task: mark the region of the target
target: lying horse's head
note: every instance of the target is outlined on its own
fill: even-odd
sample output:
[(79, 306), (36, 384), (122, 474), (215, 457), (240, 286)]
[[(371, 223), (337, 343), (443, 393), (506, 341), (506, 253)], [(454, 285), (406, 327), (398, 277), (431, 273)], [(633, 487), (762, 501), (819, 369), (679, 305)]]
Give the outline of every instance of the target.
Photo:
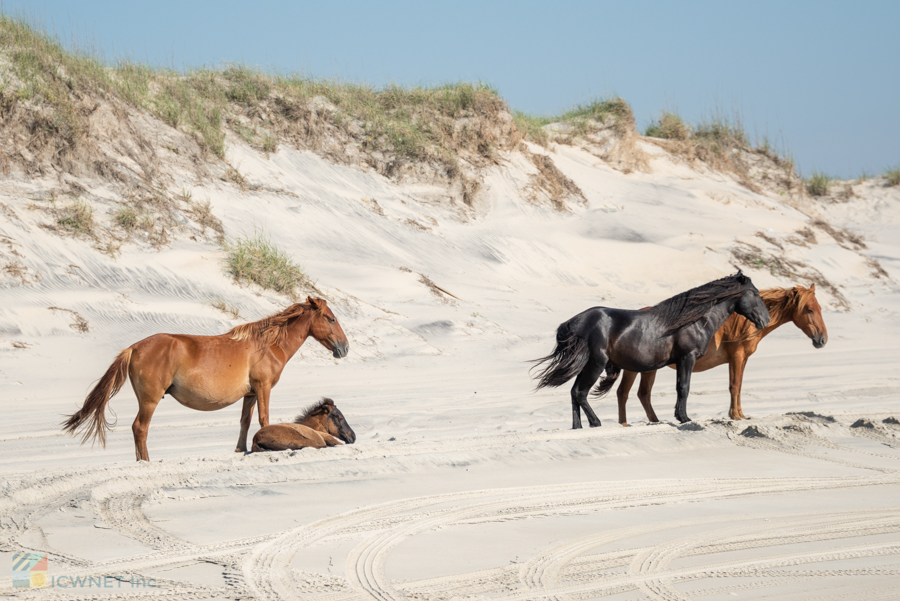
[(356, 439), (356, 435), (345, 419), (342, 413), (330, 398), (324, 398), (308, 409), (294, 420), (294, 423), (304, 425), (314, 430), (327, 433), (339, 439), (348, 444), (353, 444)]
[(324, 299), (308, 297), (307, 301), (313, 313), (309, 332), (315, 339), (332, 352), (335, 358), (343, 358), (349, 353), (349, 342), (335, 316)]

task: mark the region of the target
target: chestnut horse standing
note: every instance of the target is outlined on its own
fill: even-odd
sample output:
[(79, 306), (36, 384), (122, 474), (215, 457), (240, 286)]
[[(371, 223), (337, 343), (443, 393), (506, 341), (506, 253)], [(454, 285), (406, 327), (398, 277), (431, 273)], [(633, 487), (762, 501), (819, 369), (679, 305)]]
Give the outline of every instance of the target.
[(317, 403), (308, 408), (291, 423), (272, 424), (260, 429), (253, 438), (251, 452), (294, 450), (308, 447), (317, 448), (341, 445), (341, 441), (352, 445), (356, 439), (356, 435), (345, 419), (342, 413), (330, 398), (323, 398)]
[[(729, 388), (731, 399), (729, 418), (736, 420), (747, 419), (741, 408), (741, 393), (743, 374), (748, 360), (764, 337), (782, 325), (791, 322), (811, 339), (816, 349), (824, 347), (828, 339), (827, 329), (822, 316), (821, 308), (815, 296), (815, 283), (808, 288), (797, 286), (790, 289), (776, 288), (761, 290), (760, 295), (771, 316), (769, 326), (758, 330), (748, 319), (733, 313), (711, 340), (706, 352), (694, 365), (693, 372), (701, 372), (727, 363), (729, 367)], [(651, 392), (657, 371), (642, 372), (638, 395), (649, 421), (654, 422), (659, 421), (651, 405)], [(626, 408), (629, 392), (637, 376), (637, 372), (623, 371), (623, 378), (617, 391), (620, 424), (627, 427)]]
[(137, 461), (150, 461), (146, 443), (150, 420), (156, 407), (166, 393), (187, 407), (203, 411), (219, 410), (244, 398), (237, 452), (246, 452), (247, 435), (254, 405), (259, 404), (259, 422), (262, 427), (269, 425), (269, 392), (278, 382), (285, 366), (310, 335), (330, 350), (336, 358), (345, 357), (349, 350), (348, 339), (324, 299), (308, 297), (307, 302), (293, 304), (284, 310), (261, 320), (237, 326), (225, 334), (213, 336), (158, 334), (146, 338), (123, 350), (87, 397), (81, 409), (66, 420), (64, 430), (70, 433), (82, 432), (84, 442), (91, 438), (98, 439), (105, 447), (107, 430), (111, 428), (105, 417), (105, 410), (110, 398), (118, 392), (128, 376), (138, 400), (139, 410), (132, 427)]

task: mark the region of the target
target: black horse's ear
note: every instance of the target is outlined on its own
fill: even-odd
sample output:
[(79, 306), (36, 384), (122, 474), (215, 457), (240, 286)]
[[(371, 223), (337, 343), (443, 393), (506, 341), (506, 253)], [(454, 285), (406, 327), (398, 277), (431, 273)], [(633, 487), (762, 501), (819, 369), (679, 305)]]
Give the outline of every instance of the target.
[(738, 269), (738, 271), (735, 275), (735, 276), (737, 280), (740, 284), (746, 284), (749, 280), (749, 278), (743, 274), (741, 269)]

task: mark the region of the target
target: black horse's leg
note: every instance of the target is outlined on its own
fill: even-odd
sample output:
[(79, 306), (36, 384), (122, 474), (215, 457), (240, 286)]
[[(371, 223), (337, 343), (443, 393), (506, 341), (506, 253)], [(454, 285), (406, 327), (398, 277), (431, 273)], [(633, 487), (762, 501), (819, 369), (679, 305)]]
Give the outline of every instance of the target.
[(677, 365), (677, 381), (676, 385), (677, 399), (675, 409), (675, 418), (681, 423), (691, 421), (687, 414), (686, 408), (686, 404), (690, 389), (690, 382), (691, 376), (696, 359), (694, 353), (688, 353), (679, 359)]
[(591, 427), (596, 427), (602, 425), (587, 401), (588, 394), (602, 373), (606, 365), (607, 359), (605, 355), (599, 357), (593, 356), (577, 377), (571, 391), (573, 418), (573, 429), (578, 429), (582, 427), (580, 413), (580, 409), (584, 410)]

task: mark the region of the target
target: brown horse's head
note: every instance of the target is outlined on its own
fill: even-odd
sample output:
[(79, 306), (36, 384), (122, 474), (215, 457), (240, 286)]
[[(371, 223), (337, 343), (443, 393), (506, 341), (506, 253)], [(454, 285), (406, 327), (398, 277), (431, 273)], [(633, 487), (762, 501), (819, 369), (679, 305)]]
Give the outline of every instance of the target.
[(335, 358), (343, 358), (349, 353), (349, 342), (340, 325), (324, 299), (308, 297), (307, 301), (313, 311), (311, 319), (309, 332), (311, 336), (332, 352)]
[(828, 339), (827, 329), (824, 322), (821, 308), (815, 296), (815, 283), (808, 288), (797, 286), (790, 291), (796, 296), (795, 308), (791, 317), (793, 323), (807, 335), (813, 342), (814, 347), (818, 349), (824, 347)]
[(333, 400), (329, 398), (323, 398), (320, 402), (307, 409), (304, 413), (296, 418), (294, 423), (300, 424), (321, 432), (325, 432), (349, 444), (353, 444), (356, 439), (355, 433), (345, 419), (342, 413), (335, 405)]

